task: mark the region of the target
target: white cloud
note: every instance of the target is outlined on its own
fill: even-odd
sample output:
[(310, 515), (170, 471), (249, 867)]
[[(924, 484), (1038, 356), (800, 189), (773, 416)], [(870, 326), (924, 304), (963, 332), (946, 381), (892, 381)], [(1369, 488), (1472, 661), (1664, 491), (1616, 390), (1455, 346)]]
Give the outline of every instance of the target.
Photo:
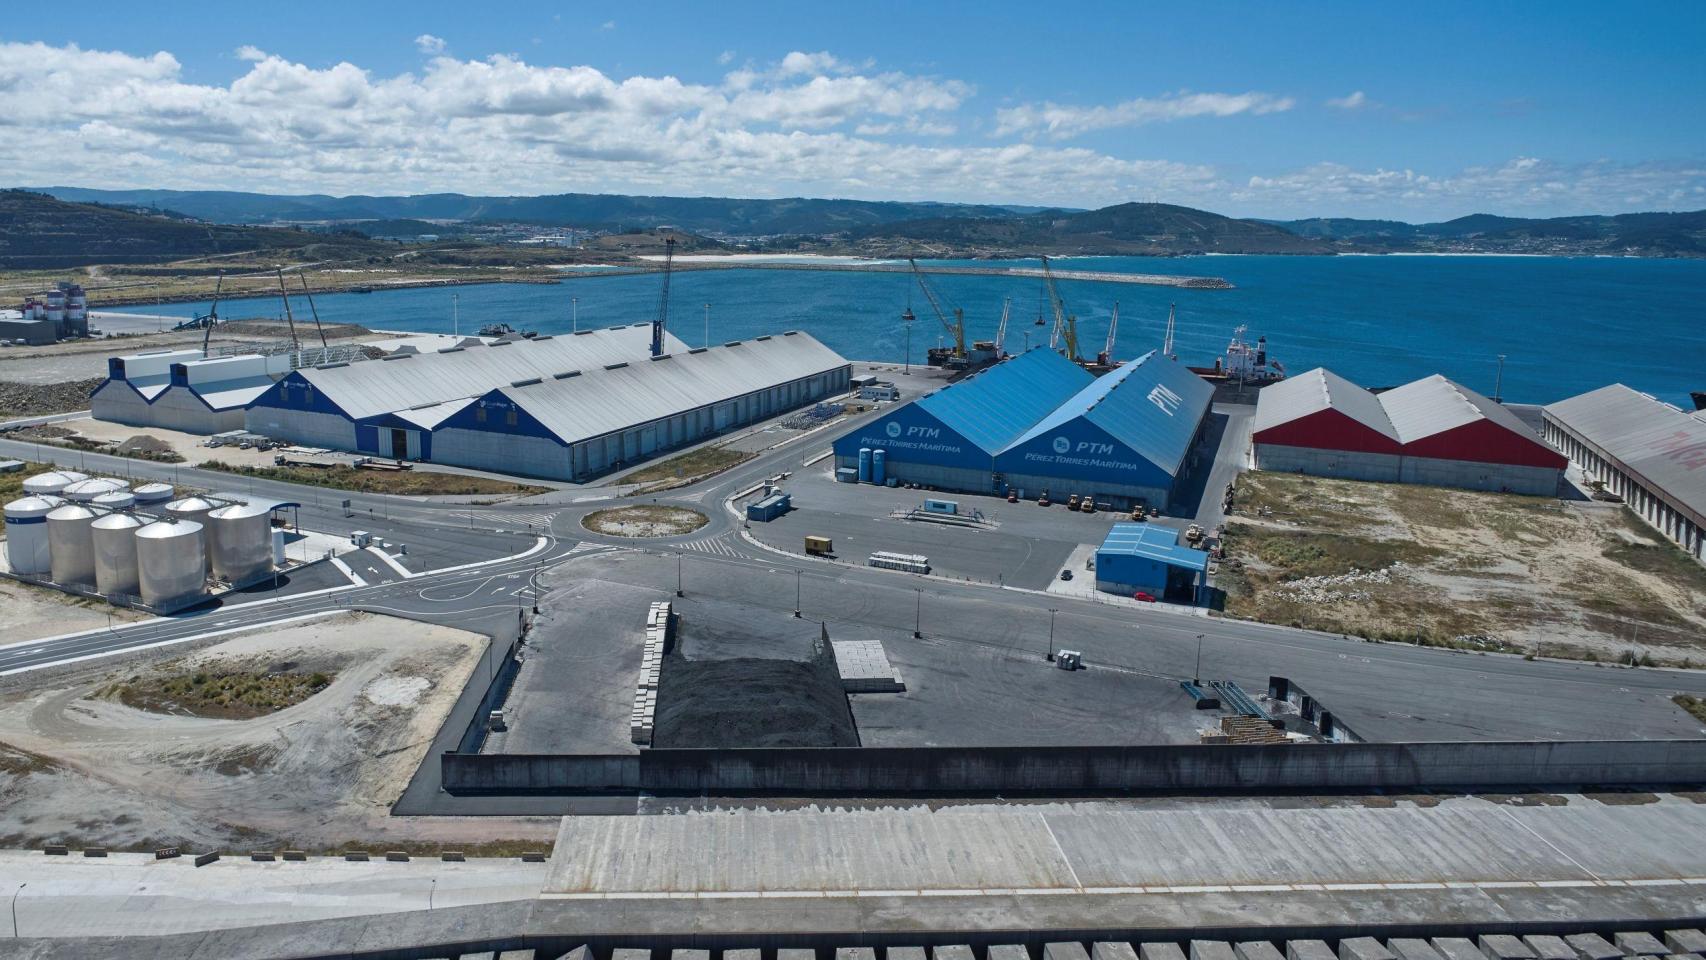
[(445, 39), (429, 34), (424, 33), (414, 38), (414, 43), (419, 51), (426, 54), (439, 54), (445, 51), (447, 45)]
[(1031, 136), (1041, 131), (1053, 139), (1064, 139), (1097, 130), (1198, 117), (1225, 117), (1246, 114), (1261, 115), (1291, 110), (1296, 102), (1291, 98), (1260, 92), (1235, 94), (1181, 92), (1157, 98), (1138, 98), (1107, 106), (1083, 107), (1046, 102), (999, 109), (996, 113), (996, 127), (991, 136), (1006, 136), (1017, 133)]
[(267, 55), (264, 51), (253, 45), (249, 45), (245, 44), (236, 48), (235, 55), (238, 59), (246, 61), (259, 61), (265, 59)]
[[(1476, 210), (1542, 213), (1706, 207), (1706, 171), (1701, 164), (1561, 165), (1530, 157), (1461, 171), (1357, 169), (1328, 163), (1286, 172), (1253, 166), (1239, 169), (1127, 156), (1045, 142), (964, 143), (976, 90), (960, 80), (873, 70), (820, 52), (730, 71), (718, 82), (692, 83), (670, 76), (614, 77), (587, 65), (535, 65), (513, 54), (466, 60), (438, 53), (416, 71), (380, 76), (353, 62), (314, 67), (248, 47), (244, 71), (228, 84), (187, 81), (178, 60), (166, 51), (143, 56), (37, 43), (0, 43), (0, 126), (32, 135), (0, 137), (0, 169), (9, 183), (383, 194), (447, 191), (534, 194), (566, 191), (931, 199), (1097, 206), (1145, 196), (1242, 215), (1350, 214), (1443, 216)], [(1102, 107), (1121, 122), (1278, 110), (1281, 100), (1267, 95), (1183, 94), (1163, 99), (1167, 107)], [(1106, 120), (1060, 117), (1057, 130)], [(1053, 121), (1040, 116), (1019, 129), (1046, 132)]]
[(618, 23), (614, 20), (607, 20), (601, 24), (601, 29), (607, 31), (616, 29)]
[(1325, 102), (1327, 106), (1337, 109), (1351, 111), (1357, 110), (1369, 106), (1370, 102), (1363, 91), (1357, 90), (1343, 97), (1330, 99)]
[(724, 50), (717, 56), (716, 61), (719, 65), (726, 65), (734, 60), (736, 55), (734, 50)]
[(1323, 163), (1281, 174), (1251, 176), (1245, 184), (1228, 192), (1227, 200), (1235, 205), (1298, 215), (1343, 215), (1406, 216), (1421, 219), (1445, 219), (1475, 212), (1541, 216), (1656, 210), (1698, 209), (1706, 205), (1706, 163), (1653, 163), (1623, 164), (1601, 161), (1579, 164), (1562, 164), (1533, 157), (1516, 157), (1498, 166), (1473, 166), (1451, 173), (1431, 174), (1409, 169), (1358, 170), (1341, 164)]

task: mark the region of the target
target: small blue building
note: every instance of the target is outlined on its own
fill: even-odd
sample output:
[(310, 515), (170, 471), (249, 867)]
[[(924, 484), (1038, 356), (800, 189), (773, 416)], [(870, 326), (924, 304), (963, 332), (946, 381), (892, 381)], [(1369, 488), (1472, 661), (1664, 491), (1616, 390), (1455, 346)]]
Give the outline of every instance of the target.
[(775, 493), (756, 502), (748, 504), (746, 510), (747, 519), (753, 521), (768, 522), (788, 512), (791, 508), (791, 495), (786, 493)]
[(1129, 597), (1140, 590), (1160, 600), (1183, 603), (1196, 603), (1205, 578), (1208, 562), (1208, 552), (1180, 545), (1178, 530), (1150, 523), (1118, 523), (1113, 526), (1095, 556), (1096, 588), (1101, 591)]

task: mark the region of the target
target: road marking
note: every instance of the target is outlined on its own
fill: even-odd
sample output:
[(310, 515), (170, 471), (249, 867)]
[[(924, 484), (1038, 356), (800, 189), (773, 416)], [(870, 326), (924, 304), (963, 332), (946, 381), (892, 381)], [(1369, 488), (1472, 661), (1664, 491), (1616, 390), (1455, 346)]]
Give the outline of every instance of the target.
[(351, 569), (344, 561), (339, 558), (334, 556), (329, 561), (332, 565), (348, 578), (355, 586), (368, 586), (367, 581)]
[(416, 576), (387, 553), (375, 547), (370, 547), (367, 549), (406, 580)]

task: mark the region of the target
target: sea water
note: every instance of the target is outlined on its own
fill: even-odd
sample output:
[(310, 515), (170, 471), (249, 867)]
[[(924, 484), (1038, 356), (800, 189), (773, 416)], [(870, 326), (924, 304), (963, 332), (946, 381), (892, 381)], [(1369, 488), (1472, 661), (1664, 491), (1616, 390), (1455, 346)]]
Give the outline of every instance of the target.
[[(1392, 386), (1436, 372), (1512, 402), (1550, 402), (1617, 381), (1686, 407), (1690, 390), (1706, 390), (1706, 260), (1476, 256), (1206, 256), (1173, 258), (1091, 257), (1056, 260), (1057, 269), (1223, 277), (1234, 289), (1188, 289), (1079, 280), (1057, 282), (1066, 310), (1078, 318), (1079, 352), (1091, 357), (1103, 349), (1114, 304), (1120, 304), (1115, 356), (1124, 360), (1161, 346), (1169, 305), (1176, 305), (1175, 353), (1182, 362), (1204, 366), (1223, 353), (1235, 327), (1248, 326), (1248, 337), (1266, 336), (1270, 353), (1294, 373), (1322, 365), (1366, 386)], [(668, 329), (692, 347), (796, 328), (809, 332), (849, 358), (897, 362), (921, 362), (926, 348), (946, 342), (941, 324), (910, 274), (787, 270), (723, 269), (679, 272), (672, 279)], [(556, 285), (492, 284), (322, 295), (314, 298), (322, 321), (358, 323), (376, 329), (451, 333), (454, 292), (461, 334), (495, 321), (542, 333), (650, 321), (657, 313), (660, 281), (656, 275), (600, 276), (590, 271), (568, 271)], [(1005, 302), (1010, 303), (1006, 345), (1011, 352), (1048, 342), (1050, 317), (1039, 279), (940, 275), (929, 277), (947, 309), (964, 309), (969, 339), (992, 339)], [(282, 313), (276, 298), (226, 302), (222, 317), (275, 316)], [(207, 308), (194, 303), (125, 308), (136, 312), (188, 317)], [(908, 331), (900, 316), (908, 306), (917, 318)], [(292, 302), (299, 322), (307, 304)]]

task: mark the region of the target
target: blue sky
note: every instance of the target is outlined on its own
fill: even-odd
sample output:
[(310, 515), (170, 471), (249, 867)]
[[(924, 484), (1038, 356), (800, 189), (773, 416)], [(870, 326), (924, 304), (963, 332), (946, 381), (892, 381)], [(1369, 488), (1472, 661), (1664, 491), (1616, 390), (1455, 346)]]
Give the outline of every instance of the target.
[(15, 135), (0, 140), (0, 182), (347, 193), (599, 191), (770, 196), (795, 195), (1093, 205), (1154, 198), (1245, 216), (1343, 215), (1438, 219), (1477, 211), (1529, 215), (1706, 208), (1706, 3), (1164, 4), (870, 4), (834, 11), (816, 4), (627, 4), (305, 3), (279, 5), (146, 4), (14, 5), (0, 22), (0, 124), (53, 132), (69, 149), (45, 152)]

